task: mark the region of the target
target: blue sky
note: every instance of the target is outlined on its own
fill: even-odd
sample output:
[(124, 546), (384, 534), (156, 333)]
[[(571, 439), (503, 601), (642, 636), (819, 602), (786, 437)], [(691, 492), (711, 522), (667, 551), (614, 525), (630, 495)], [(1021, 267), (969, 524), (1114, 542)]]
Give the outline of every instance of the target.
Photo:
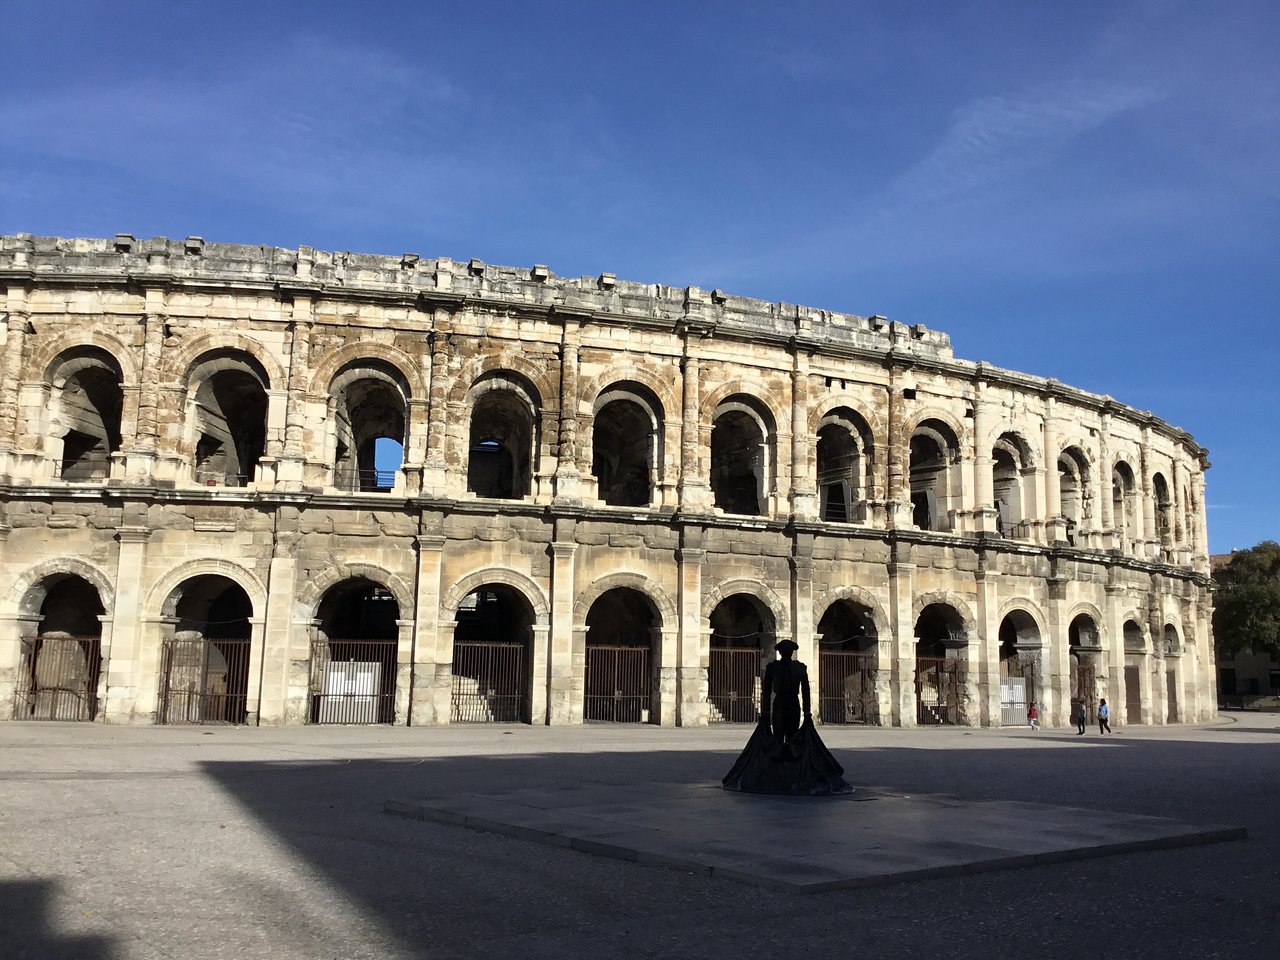
[(13, 4), (5, 7), (5, 92), (0, 101), (0, 231), (70, 236), (200, 236), (216, 241), (548, 264), (563, 276), (611, 271), (626, 279), (705, 287), (924, 324), (950, 333), (957, 355), (1056, 378), (1148, 410), (1192, 432), (1210, 451), (1209, 526), (1214, 553), (1280, 537), (1280, 329), (1280, 5), (1269, 2), (1111, 2), (1070, 3), (603, 3)]

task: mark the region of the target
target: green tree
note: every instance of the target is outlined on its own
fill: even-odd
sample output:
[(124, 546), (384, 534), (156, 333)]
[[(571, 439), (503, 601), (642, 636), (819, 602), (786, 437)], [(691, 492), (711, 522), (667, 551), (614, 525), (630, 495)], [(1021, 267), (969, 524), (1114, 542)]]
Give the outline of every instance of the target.
[(1213, 622), (1215, 642), (1220, 653), (1233, 653), (1244, 650), (1258, 652), (1271, 651), (1280, 654), (1280, 545), (1274, 541), (1264, 541), (1249, 549), (1234, 552), (1229, 562), (1217, 571), (1214, 577), (1217, 587)]

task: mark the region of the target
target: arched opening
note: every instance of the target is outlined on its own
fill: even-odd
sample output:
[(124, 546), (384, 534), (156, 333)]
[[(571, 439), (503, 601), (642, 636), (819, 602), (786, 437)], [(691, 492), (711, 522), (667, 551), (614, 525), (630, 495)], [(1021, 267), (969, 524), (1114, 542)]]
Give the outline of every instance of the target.
[(816, 456), (820, 519), (831, 522), (863, 522), (867, 515), (866, 503), (874, 470), (872, 437), (869, 427), (857, 413), (847, 408), (840, 408), (830, 412), (820, 423), (817, 433)]
[(317, 609), (318, 628), (311, 643), (309, 722), (341, 724), (388, 724), (394, 721), (400, 607), (394, 596), (382, 585), (364, 577), (354, 577), (336, 584), (325, 593)]
[(58, 477), (70, 482), (91, 482), (107, 479), (110, 472), (110, 457), (121, 447), (121, 421), (123, 401), (121, 370), (117, 361), (99, 347), (84, 347), (62, 354), (52, 369), (50, 402), (54, 412), (55, 431), (61, 442), (60, 453), (55, 450)]
[(1004, 537), (1023, 538), (1029, 536), (1029, 526), (1026, 522), (1030, 505), (1030, 497), (1026, 495), (1034, 484), (1023, 482), (1031, 467), (1030, 455), (1025, 442), (1014, 433), (1005, 433), (996, 441), (992, 451), (992, 483), (994, 506), (997, 512), (997, 531)]
[(525, 390), (503, 378), (495, 377), (480, 382), (471, 390), (476, 396), (471, 411), (467, 489), (480, 497), (498, 499), (520, 499), (530, 495), (532, 488), (532, 469), (536, 405)]
[(654, 655), (659, 626), (652, 603), (642, 592), (628, 588), (615, 588), (605, 592), (593, 602), (586, 616), (586, 629), (584, 719), (588, 721), (647, 722), (659, 715), (653, 700), (653, 672), (658, 659)]
[(333, 483), (338, 489), (353, 492), (386, 493), (394, 489), (397, 473), (403, 465), (403, 451), (407, 438), (407, 403), (410, 393), (407, 381), (401, 372), (391, 364), (376, 360), (365, 360), (346, 365), (330, 385), (331, 409), (335, 432)]
[(952, 489), (953, 485), (952, 470), (959, 457), (959, 442), (950, 427), (938, 420), (926, 420), (915, 429), (910, 440), (909, 477), (913, 524), (917, 529), (932, 531), (946, 531), (951, 529)]
[(451, 722), (531, 722), (531, 669), (534, 610), (525, 596), (513, 587), (502, 584), (487, 584), (469, 593), (458, 606), (454, 636), (452, 671)]
[(225, 576), (208, 574), (186, 580), (171, 593), (164, 606), (173, 632), (163, 641), (163, 662), (157, 722), (164, 724), (240, 724), (247, 723), (252, 604), (244, 589)]
[(1146, 644), (1141, 626), (1131, 618), (1123, 624), (1123, 639), (1125, 654), (1124, 674), (1126, 699), (1126, 723), (1133, 724), (1141, 723), (1143, 698), (1142, 685), (1146, 661)]
[(770, 453), (774, 439), (774, 426), (768, 412), (753, 398), (737, 395), (722, 402), (715, 412), (711, 437), (711, 483), (715, 506), (726, 513), (757, 516), (765, 514), (772, 466)]
[(1090, 517), (1091, 491), (1087, 460), (1082, 450), (1074, 446), (1063, 450), (1058, 459), (1059, 494), (1061, 514), (1065, 522), (1067, 543), (1076, 544), (1076, 532)]
[(753, 723), (757, 721), (760, 711), (761, 680), (765, 664), (774, 658), (776, 624), (772, 612), (758, 598), (745, 594), (736, 594), (722, 600), (713, 610), (709, 619), (711, 629), (708, 672), (709, 722)]
[(1097, 625), (1089, 614), (1079, 614), (1071, 622), (1069, 628), (1069, 682), (1071, 693), (1071, 708), (1074, 716), (1083, 706), (1087, 720), (1091, 721), (1096, 718), (1097, 696), (1097, 666), (1102, 647)]
[(1013, 610), (1004, 617), (999, 628), (999, 646), (1001, 709), (1001, 724), (1005, 726), (1023, 725), (1028, 722), (1027, 710), (1034, 703), (1038, 704), (1037, 674), (1041, 643), (1040, 632), (1033, 617), (1026, 610)]
[(967, 636), (962, 616), (952, 607), (944, 603), (931, 603), (922, 610), (915, 624), (916, 650), (916, 678), (917, 723), (921, 725), (952, 725), (962, 723), (966, 716), (965, 692)]
[(829, 605), (819, 621), (819, 666), (818, 717), (825, 724), (876, 723), (880, 715), (876, 686), (878, 671), (877, 630), (871, 609), (849, 599), (839, 599)]
[(1134, 500), (1136, 492), (1134, 474), (1128, 464), (1123, 461), (1118, 461), (1113, 468), (1112, 485), (1112, 502), (1113, 524), (1123, 547), (1136, 538), (1137, 531)]
[(598, 398), (594, 415), (592, 442), (592, 472), (597, 481), (598, 498), (610, 506), (647, 506), (651, 504), (655, 471), (661, 460), (660, 440), (662, 427), (658, 402), (648, 389), (638, 384), (624, 383), (610, 388)]
[(205, 354), (193, 369), (191, 376), (190, 408), (194, 419), (193, 475), (196, 483), (208, 486), (242, 487), (253, 481), (258, 464), (265, 451), (269, 377), (254, 357), (240, 351), (226, 350)]
[(1163, 640), (1164, 652), (1167, 659), (1165, 672), (1166, 686), (1166, 723), (1177, 723), (1179, 719), (1179, 693), (1177, 677), (1176, 659), (1181, 653), (1181, 645), (1177, 628), (1172, 624), (1166, 623), (1163, 630)]
[(1174, 506), (1169, 485), (1164, 476), (1157, 472), (1152, 476), (1152, 486), (1155, 503), (1155, 510), (1157, 533), (1163, 549), (1167, 551), (1173, 548), (1173, 528)]
[(81, 577), (68, 574), (56, 574), (46, 578), (29, 592), (22, 605), (38, 613), (39, 623), (35, 635), (22, 639), (15, 719), (91, 721), (99, 715), (98, 689), (101, 666), (101, 619), (105, 610), (96, 588)]

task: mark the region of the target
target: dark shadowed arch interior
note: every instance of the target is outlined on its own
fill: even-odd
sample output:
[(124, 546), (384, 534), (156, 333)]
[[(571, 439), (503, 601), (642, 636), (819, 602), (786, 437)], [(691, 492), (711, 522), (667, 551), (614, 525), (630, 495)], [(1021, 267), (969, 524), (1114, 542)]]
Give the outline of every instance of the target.
[(659, 620), (652, 603), (642, 592), (629, 588), (615, 588), (605, 592), (593, 602), (586, 616), (586, 660), (584, 706), (584, 719), (589, 720), (644, 722), (657, 716), (652, 694)]
[(834, 522), (858, 522), (866, 519), (866, 503), (873, 467), (873, 449), (870, 429), (860, 415), (847, 408), (837, 408), (822, 419), (817, 432), (816, 459), (820, 519)]
[(172, 634), (165, 640), (159, 715), (159, 723), (238, 724), (247, 722), (252, 604), (243, 587), (226, 577), (207, 573), (182, 582), (168, 597), (163, 609), (174, 618)]
[(311, 688), (310, 721), (314, 723), (391, 723), (394, 719), (396, 671), (400, 611), (398, 603), (389, 590), (369, 578), (358, 576), (340, 582), (327, 590), (317, 609), (318, 630), (311, 652)]
[(911, 437), (909, 449), (909, 477), (913, 524), (921, 530), (942, 531), (950, 529), (951, 490), (950, 465), (958, 458), (959, 450), (958, 441), (950, 427), (938, 420), (926, 420), (916, 427)]
[(1112, 506), (1114, 527), (1124, 537), (1133, 538), (1136, 533), (1135, 499), (1136, 489), (1133, 471), (1125, 461), (1120, 461), (1115, 464), (1112, 477)]
[(1173, 545), (1173, 501), (1168, 483), (1163, 475), (1157, 472), (1152, 476), (1152, 490), (1155, 502), (1155, 512), (1157, 532), (1163, 546), (1167, 548)]
[(365, 360), (348, 365), (335, 379), (331, 387), (336, 438), (334, 469), (334, 485), (343, 490), (370, 492), (385, 492), (394, 488), (396, 472), (403, 463), (403, 447), (406, 441), (408, 384), (402, 373), (392, 365), (379, 360)]
[(33, 599), (43, 592), (39, 607), (40, 622), (35, 637), (26, 638), (22, 641), (15, 719), (93, 721), (98, 715), (98, 686), (101, 667), (100, 641), (102, 616), (105, 610), (96, 588), (81, 577), (67, 574), (56, 574), (46, 578), (29, 592)]
[(1069, 646), (1069, 681), (1071, 693), (1071, 704), (1073, 714), (1083, 705), (1087, 718), (1092, 719), (1095, 714), (1097, 702), (1097, 663), (1101, 640), (1096, 621), (1088, 614), (1082, 613), (1074, 617), (1069, 626), (1068, 636)]
[(193, 462), (196, 483), (213, 486), (243, 486), (252, 481), (260, 458), (264, 455), (268, 401), (266, 385), (269, 381), (265, 372), (254, 358), (240, 351), (226, 350), (206, 354), (193, 369), (195, 431), (196, 441)]
[(713, 610), (708, 621), (711, 627), (708, 695), (712, 722), (754, 722), (760, 714), (760, 683), (764, 664), (773, 659), (776, 629), (774, 617), (768, 607), (757, 598), (746, 594), (736, 594), (723, 599)]
[(481, 497), (501, 499), (519, 499), (531, 493), (531, 464), (534, 423), (533, 412), (526, 401), (513, 390), (489, 389), (476, 400), (471, 414), (468, 468), (468, 490)]
[(715, 414), (711, 436), (711, 484), (715, 506), (727, 513), (746, 515), (763, 515), (765, 511), (769, 467), (768, 450), (772, 440), (773, 429), (771, 420), (753, 399), (748, 397), (733, 397), (720, 404)]
[(119, 449), (121, 444), (121, 420), (123, 400), (121, 371), (116, 360), (100, 348), (84, 347), (63, 354), (56, 363), (53, 381), (60, 422), (66, 432), (61, 436), (62, 448), (58, 474), (66, 481), (94, 481), (107, 478), (110, 470), (110, 455)]
[(598, 497), (607, 504), (622, 506), (648, 506), (652, 497), (652, 479), (656, 461), (657, 424), (652, 406), (640, 403), (640, 395), (613, 389), (606, 395), (594, 418), (592, 445), (592, 472), (597, 480)]
[(518, 590), (506, 584), (487, 584), (469, 593), (459, 605), (456, 615), (452, 671), (451, 718), (453, 722), (531, 722), (531, 668), (534, 610), (526, 597)]
[(1058, 458), (1059, 499), (1061, 514), (1065, 521), (1068, 543), (1075, 543), (1075, 530), (1089, 518), (1091, 499), (1090, 479), (1086, 457), (1080, 448), (1073, 446), (1064, 450)]
[(1130, 619), (1125, 622), (1123, 628), (1123, 635), (1125, 651), (1141, 653), (1145, 651), (1145, 643), (1142, 628), (1136, 621)]
[(963, 649), (967, 641), (963, 618), (954, 608), (947, 604), (938, 602), (925, 606), (915, 623), (917, 720), (919, 724), (960, 724), (965, 720), (965, 664)]
[(997, 512), (997, 529), (1004, 536), (1023, 536), (1022, 522), (1026, 517), (1028, 505), (1024, 496), (1024, 476), (1030, 465), (1030, 455), (1025, 442), (1015, 433), (1003, 433), (992, 448), (992, 486), (994, 506)]
[(1001, 621), (998, 634), (999, 646), (1001, 713), (1001, 725), (1006, 726), (1026, 724), (1028, 707), (1038, 700), (1037, 669), (1042, 641), (1040, 631), (1034, 618), (1026, 610), (1012, 610)]
[(877, 631), (871, 609), (850, 599), (838, 599), (827, 607), (818, 623), (819, 646), (817, 714), (824, 723), (859, 723), (874, 722), (879, 715), (878, 702), (875, 688), (878, 674), (877, 649)]

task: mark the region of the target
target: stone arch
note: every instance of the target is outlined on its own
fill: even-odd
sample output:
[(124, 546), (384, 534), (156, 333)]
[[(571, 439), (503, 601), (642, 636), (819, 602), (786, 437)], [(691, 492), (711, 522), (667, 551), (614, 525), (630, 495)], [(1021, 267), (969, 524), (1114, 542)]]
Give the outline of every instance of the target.
[(791, 636), (791, 619), (789, 609), (776, 592), (762, 582), (741, 578), (721, 582), (702, 599), (702, 617), (704, 622), (708, 621), (715, 608), (725, 599), (738, 594), (746, 594), (760, 601), (770, 610), (775, 622), (775, 635), (779, 638)]
[(458, 607), (469, 594), (487, 584), (501, 584), (512, 588), (522, 595), (533, 610), (536, 625), (545, 626), (549, 623), (550, 607), (546, 595), (536, 582), (526, 575), (513, 569), (500, 567), (486, 567), (472, 572), (457, 580), (442, 596), (440, 605), (441, 621), (449, 621), (456, 619)]
[(592, 411), (600, 396), (614, 385), (631, 381), (644, 385), (652, 391), (661, 407), (657, 412), (665, 421), (678, 416), (681, 406), (681, 399), (673, 389), (674, 378), (665, 380), (646, 366), (619, 363), (611, 365), (584, 385), (579, 393), (580, 403), (579, 415)]
[(174, 611), (166, 609), (175, 590), (186, 581), (199, 576), (210, 575), (225, 577), (240, 586), (249, 598), (256, 619), (262, 617), (265, 612), (267, 592), (264, 584), (252, 571), (236, 563), (222, 559), (204, 558), (189, 561), (169, 571), (158, 579), (147, 592), (142, 608), (143, 615), (150, 617), (170, 616)]
[(911, 626), (912, 630), (925, 608), (933, 604), (939, 604), (951, 607), (960, 617), (966, 638), (976, 640), (978, 636), (976, 619), (968, 602), (958, 594), (944, 590), (937, 590), (918, 595), (913, 602)]
[(773, 422), (774, 432), (783, 432), (783, 424), (790, 425), (789, 417), (782, 412), (786, 410), (786, 404), (769, 389), (762, 380), (747, 380), (735, 378), (721, 383), (714, 389), (701, 398), (699, 422), (702, 429), (710, 430), (714, 420), (716, 411), (722, 402), (738, 395), (750, 397), (767, 413)]
[(869, 411), (866, 396), (845, 390), (824, 393), (819, 403), (811, 404), (808, 414), (807, 433), (811, 436), (815, 436), (822, 420), (830, 414), (842, 408), (850, 410), (857, 414), (866, 425), (877, 448), (883, 448), (887, 443), (887, 429), (881, 417)]
[(351, 579), (366, 579), (379, 585), (391, 592), (399, 608), (401, 618), (408, 619), (415, 608), (412, 590), (403, 579), (379, 565), (356, 561), (331, 567), (308, 579), (298, 591), (296, 599), (299, 616), (313, 619), (326, 593), (334, 586)]
[(915, 414), (903, 429), (903, 437), (908, 439), (915, 433), (917, 429), (929, 420), (935, 420), (945, 425), (952, 431), (957, 443), (957, 454), (962, 457), (966, 449), (972, 446), (972, 435), (964, 423), (948, 410), (935, 406), (916, 409)]
[(1048, 632), (1047, 621), (1042, 611), (1032, 600), (1022, 597), (1012, 597), (1004, 602), (999, 608), (996, 619), (997, 625), (1001, 624), (1010, 613), (1021, 612), (1030, 617), (1040, 635), (1042, 645), (1047, 645)]
[(449, 390), (448, 401), (450, 405), (466, 404), (468, 395), (479, 380), (490, 374), (512, 373), (527, 381), (532, 390), (538, 407), (543, 411), (559, 403), (559, 386), (546, 367), (521, 355), (504, 352), (472, 359), (465, 364)]
[(310, 382), (312, 389), (328, 396), (332, 384), (344, 367), (364, 361), (381, 361), (395, 369), (404, 380), (410, 395), (405, 399), (424, 398), (427, 392), (420, 373), (421, 364), (405, 353), (392, 346), (375, 342), (362, 341), (341, 347), (324, 355), (317, 366)]
[(55, 366), (63, 354), (81, 348), (98, 348), (111, 356), (121, 372), (121, 387), (138, 387), (140, 380), (139, 367), (134, 355), (138, 352), (113, 335), (96, 331), (83, 331), (62, 336), (43, 346), (35, 353), (29, 364), (29, 369), (37, 378), (49, 384), (55, 372)]
[(575, 627), (583, 624), (592, 605), (600, 596), (612, 589), (621, 588), (631, 589), (645, 596), (659, 617), (662, 629), (674, 629), (678, 624), (678, 615), (676, 605), (658, 583), (643, 574), (625, 571), (618, 571), (596, 579), (592, 584), (579, 593), (574, 605), (573, 620)]
[(1082, 614), (1091, 618), (1098, 635), (1098, 645), (1107, 648), (1109, 638), (1106, 620), (1100, 608), (1091, 602), (1087, 601), (1078, 601), (1069, 608), (1064, 621), (1068, 626), (1068, 632), (1072, 623)]
[(856, 585), (842, 585), (831, 589), (813, 601), (813, 606), (815, 627), (829, 608), (838, 601), (847, 600), (867, 608), (870, 612), (879, 638), (886, 639), (891, 636), (889, 619), (878, 599), (869, 591)]
[(281, 363), (264, 344), (257, 340), (238, 333), (226, 332), (205, 335), (182, 347), (162, 364), (161, 382), (175, 383), (184, 387), (188, 385), (194, 369), (205, 354), (221, 351), (237, 351), (249, 355), (261, 366), (267, 378), (264, 388), (268, 390), (284, 390), (286, 383), (286, 377)]
[(982, 439), (983, 447), (989, 449), (1007, 437), (1018, 450), (1023, 460), (1022, 467), (1027, 468), (1040, 467), (1043, 458), (1040, 445), (1030, 443), (1026, 438), (1033, 433), (1026, 429), (1026, 425), (1009, 420), (1003, 420)]
[[(8, 590), (4, 605), (17, 612), (27, 614), (38, 613), (44, 594), (36, 592), (42, 581), (50, 577), (62, 574), (80, 577), (96, 589), (107, 616), (113, 616), (115, 594), (113, 585), (109, 577), (95, 565), (81, 559), (68, 557), (57, 557), (41, 561), (19, 573)], [(34, 610), (28, 609), (38, 596)]]

